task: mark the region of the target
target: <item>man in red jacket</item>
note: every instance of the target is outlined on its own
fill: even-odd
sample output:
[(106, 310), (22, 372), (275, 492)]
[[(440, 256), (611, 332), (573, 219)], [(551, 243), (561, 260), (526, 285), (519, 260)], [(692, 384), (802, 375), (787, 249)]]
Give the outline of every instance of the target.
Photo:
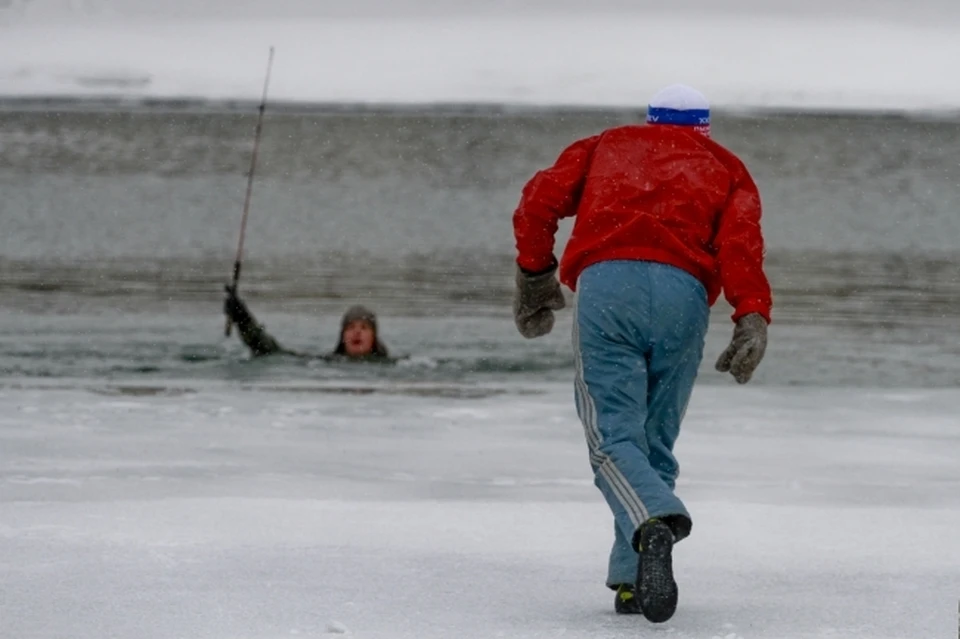
[[(563, 151), (554, 165), (535, 174), (525, 186), (513, 219), (518, 253), (514, 313), (519, 333), (529, 338), (545, 335), (553, 328), (553, 311), (565, 307), (560, 282), (576, 292), (572, 342), (576, 358), (575, 401), (584, 428), (595, 481), (615, 516), (615, 534), (606, 584), (617, 591), (615, 606), (620, 613), (642, 613), (652, 622), (665, 622), (675, 613), (678, 593), (672, 570), (672, 546), (691, 533), (692, 519), (674, 490), (679, 467), (672, 452), (701, 362), (710, 309), (722, 291), (733, 308), (733, 339), (716, 364), (718, 370), (731, 373), (738, 383), (747, 383), (764, 355), (772, 302), (769, 284), (763, 269), (764, 245), (759, 192), (746, 167), (734, 154), (709, 138), (710, 112), (706, 97), (690, 87), (675, 85), (658, 92), (648, 107), (647, 125), (617, 127), (576, 142)], [(559, 219), (576, 215), (572, 232), (558, 267), (553, 251)]]

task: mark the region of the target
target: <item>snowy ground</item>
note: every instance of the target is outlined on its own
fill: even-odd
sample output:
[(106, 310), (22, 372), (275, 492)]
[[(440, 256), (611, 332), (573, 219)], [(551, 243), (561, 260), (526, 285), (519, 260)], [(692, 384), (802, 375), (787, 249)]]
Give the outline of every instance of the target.
[(248, 390), (216, 384), (185, 389), (5, 385), (0, 391), (0, 638), (261, 639), (345, 636), (372, 639), (665, 637), (671, 639), (927, 638), (954, 636), (960, 584), (960, 459), (957, 391), (890, 392), (702, 387), (695, 394), (678, 450), (683, 470), (679, 490), (695, 515), (694, 535), (676, 549), (682, 606), (663, 627), (613, 615), (611, 594), (602, 587), (612, 523), (591, 480), (568, 385), (532, 385), (521, 393), (471, 387), (459, 398), (452, 387), (372, 387), (356, 395), (331, 386)]
[(863, 6), (853, 13), (815, 10), (795, 14), (744, 8), (720, 12), (709, 2), (700, 9), (616, 10), (582, 13), (574, 10), (469, 14), (442, 12), (413, 17), (365, 15), (239, 18), (227, 7), (219, 15), (185, 20), (171, 12), (146, 19), (61, 14), (58, 20), (16, 20), (8, 9), (6, 25), (0, 24), (0, 96), (73, 96), (230, 99), (259, 100), (269, 45), (278, 47), (270, 98), (285, 101), (367, 103), (448, 103), (643, 107), (656, 89), (679, 80), (698, 86), (718, 107), (938, 111), (960, 111), (960, 84), (944, 80), (955, 75), (955, 61), (960, 59), (960, 11), (918, 8), (905, 19)]

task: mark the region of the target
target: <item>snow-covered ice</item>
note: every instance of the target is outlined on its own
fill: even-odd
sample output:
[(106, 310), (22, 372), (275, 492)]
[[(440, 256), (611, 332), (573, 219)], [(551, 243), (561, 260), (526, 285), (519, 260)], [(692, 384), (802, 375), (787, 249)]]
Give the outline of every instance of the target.
[(876, 391), (705, 386), (697, 389), (678, 448), (683, 473), (678, 488), (695, 516), (694, 534), (675, 553), (682, 600), (678, 614), (662, 627), (612, 614), (612, 595), (603, 586), (612, 521), (592, 481), (568, 385), (536, 384), (520, 389), (490, 387), (488, 397), (451, 398), (451, 389), (383, 385), (355, 395), (331, 386), (239, 390), (223, 383), (158, 389), (54, 385), (7, 386), (0, 390), (0, 636), (23, 639), (331, 637), (445, 639), (452, 637), (637, 637), (766, 639), (944, 637), (955, 633), (960, 581), (960, 459), (957, 391)]
[(783, 13), (758, 8), (721, 11), (710, 2), (690, 11), (660, 6), (655, 10), (554, 10), (540, 3), (541, 11), (431, 12), (419, 15), (380, 15), (375, 11), (295, 18), (284, 12), (255, 18), (226, 6), (217, 17), (178, 18), (173, 10), (147, 20), (69, 13), (54, 20), (9, 20), (0, 30), (0, 96), (92, 96), (259, 100), (269, 45), (278, 47), (270, 98), (277, 101), (400, 104), (444, 103), (642, 107), (657, 88), (680, 80), (698, 86), (718, 107), (919, 111), (960, 111), (960, 84), (951, 81), (960, 55), (960, 11), (918, 7), (906, 18), (861, 6), (855, 13), (818, 9)]

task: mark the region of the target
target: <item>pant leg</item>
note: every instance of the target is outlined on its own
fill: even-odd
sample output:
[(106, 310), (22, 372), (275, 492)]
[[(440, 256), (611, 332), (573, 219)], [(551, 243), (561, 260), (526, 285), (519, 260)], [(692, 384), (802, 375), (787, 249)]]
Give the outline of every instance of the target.
[(580, 276), (576, 301), (573, 339), (577, 366), (575, 389), (578, 414), (583, 422), (596, 484), (605, 498), (621, 531), (635, 531), (648, 518), (672, 515), (689, 516), (684, 506), (650, 463), (648, 438), (645, 429), (648, 418), (648, 371), (651, 346), (650, 328), (652, 324), (653, 296), (650, 263), (635, 261), (614, 261), (592, 265)]
[(648, 413), (645, 427), (650, 462), (665, 484), (674, 489), (680, 467), (673, 452), (702, 359), (705, 337), (710, 319), (705, 289), (694, 277), (681, 270), (663, 265), (653, 265), (651, 269), (656, 311), (651, 323), (651, 346), (648, 374)]
[(614, 542), (610, 553), (606, 585), (614, 590), (618, 585), (627, 583), (632, 584), (636, 582), (639, 556), (632, 543), (633, 532), (625, 533), (614, 521)]

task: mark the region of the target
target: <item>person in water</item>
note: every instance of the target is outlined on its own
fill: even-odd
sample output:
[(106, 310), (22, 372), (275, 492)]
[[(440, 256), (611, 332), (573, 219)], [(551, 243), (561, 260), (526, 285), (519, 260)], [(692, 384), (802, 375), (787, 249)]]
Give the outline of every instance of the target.
[(338, 343), (332, 351), (323, 355), (314, 355), (293, 351), (280, 345), (253, 316), (246, 305), (238, 296), (234, 287), (226, 286), (227, 296), (224, 303), (224, 313), (236, 325), (240, 338), (249, 349), (254, 357), (276, 354), (283, 354), (304, 357), (318, 357), (331, 360), (364, 361), (376, 361), (380, 362), (393, 361), (387, 348), (379, 338), (377, 317), (372, 311), (361, 305), (349, 307), (342, 317)]

